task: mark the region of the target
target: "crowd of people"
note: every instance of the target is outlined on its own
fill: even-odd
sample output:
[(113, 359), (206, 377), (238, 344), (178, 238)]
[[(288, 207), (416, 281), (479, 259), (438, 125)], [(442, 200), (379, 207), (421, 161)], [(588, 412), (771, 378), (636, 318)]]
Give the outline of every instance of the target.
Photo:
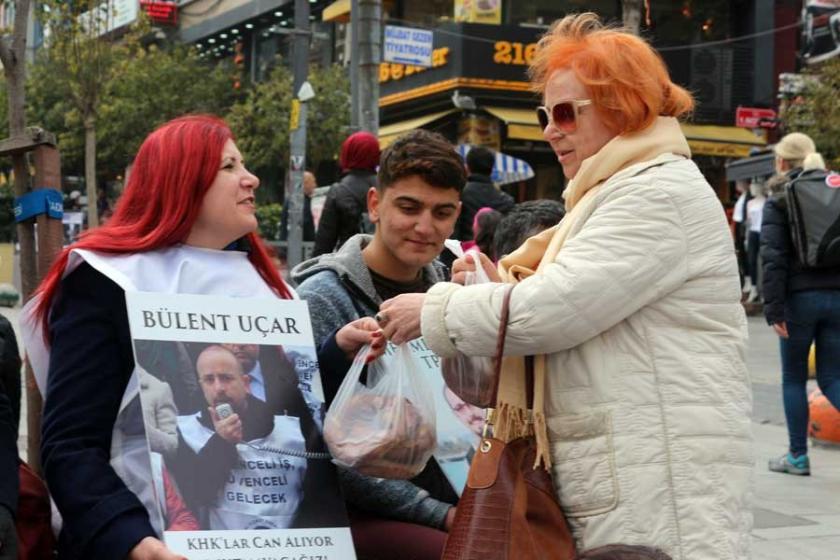
[[(738, 265), (723, 208), (694, 162), (678, 121), (695, 107), (691, 94), (674, 83), (654, 49), (637, 36), (604, 25), (591, 13), (557, 21), (538, 43), (530, 70), (543, 132), (568, 180), (562, 200), (515, 201), (491, 182), (494, 152), (474, 146), (464, 159), (441, 135), (419, 129), (399, 137), (381, 153), (376, 137), (363, 131), (349, 136), (341, 148), (342, 179), (330, 189), (318, 226), (304, 217), (304, 238), (315, 242), (315, 255), (282, 277), (256, 232), (255, 195), (260, 180), (249, 172), (226, 123), (212, 116), (183, 116), (150, 133), (135, 158), (125, 191), (105, 225), (87, 232), (59, 255), (26, 311), (26, 348), (44, 390), (42, 469), (62, 522), (57, 547), (60, 558), (183, 559), (164, 544), (163, 531), (335, 527), (348, 523), (358, 559), (439, 559), (459, 510), (459, 495), (434, 458), (411, 480), (380, 479), (318, 459), (327, 452), (322, 433), (323, 417), (362, 347), (371, 347), (368, 362), (381, 358), (388, 347), (421, 338), (436, 357), (494, 356), (503, 307), (508, 317), (504, 356), (534, 356), (532, 432), (537, 442), (538, 468), (548, 469), (580, 559), (737, 560), (750, 558), (753, 449), (750, 427), (751, 391), (745, 363), (746, 325)], [(840, 270), (802, 270), (790, 248), (789, 219), (777, 179), (772, 189), (759, 183), (739, 214), (746, 229), (751, 285), (762, 287), (767, 319), (780, 336), (790, 451), (770, 463), (770, 470), (807, 475), (807, 351), (816, 339), (820, 387), (835, 405), (840, 405)], [(245, 342), (166, 343), (132, 340), (125, 294), (135, 291), (307, 301), (315, 351), (308, 361), (289, 348)], [(0, 559), (14, 553), (15, 465), (8, 460), (14, 447), (20, 390), (4, 376), (0, 383)], [(811, 139), (791, 133), (776, 146), (778, 172), (788, 178), (819, 163)], [(243, 493), (236, 482), (257, 477), (283, 485), (282, 497)], [(321, 396), (302, 380), (297, 364), (316, 360), (320, 369)], [(444, 242), (451, 237), (476, 250), (443, 264)], [(465, 286), (466, 276), (480, 266), (491, 281)], [(260, 453), (273, 448), (295, 449), (281, 462)], [(511, 379), (525, 398), (524, 376)]]

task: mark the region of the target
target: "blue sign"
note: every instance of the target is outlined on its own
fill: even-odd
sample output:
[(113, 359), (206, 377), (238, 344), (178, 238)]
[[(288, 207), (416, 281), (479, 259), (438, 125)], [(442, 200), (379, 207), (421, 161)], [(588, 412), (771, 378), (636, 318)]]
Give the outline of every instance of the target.
[(385, 26), (383, 50), (383, 60), (387, 62), (426, 67), (432, 67), (433, 32), (428, 30), (396, 26)]
[(55, 189), (43, 188), (39, 188), (20, 197), (15, 198), (14, 210), (15, 222), (23, 222), (41, 214), (46, 214), (51, 218), (61, 219), (63, 215), (63, 197), (61, 193)]

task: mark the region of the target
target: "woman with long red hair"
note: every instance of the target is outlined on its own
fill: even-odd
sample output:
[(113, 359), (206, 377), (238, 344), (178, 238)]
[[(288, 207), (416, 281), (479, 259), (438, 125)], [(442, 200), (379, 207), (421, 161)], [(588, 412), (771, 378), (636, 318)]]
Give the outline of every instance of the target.
[[(147, 137), (136, 155), (124, 193), (107, 225), (87, 232), (59, 255), (24, 313), (28, 354), (46, 395), (43, 422), (42, 456), (45, 477), (64, 520), (58, 549), (63, 558), (119, 558), (168, 560), (182, 558), (165, 548), (144, 504), (143, 493), (150, 485), (133, 474), (119, 443), (144, 435), (136, 395), (136, 375), (124, 297), (126, 290), (248, 297), (295, 298), (271, 262), (265, 247), (256, 233), (255, 193), (260, 181), (246, 169), (228, 126), (217, 117), (197, 115), (178, 118), (159, 127)], [(335, 340), (344, 352), (353, 353), (363, 344), (371, 342), (381, 350), (376, 324), (369, 320), (350, 324), (339, 331)]]

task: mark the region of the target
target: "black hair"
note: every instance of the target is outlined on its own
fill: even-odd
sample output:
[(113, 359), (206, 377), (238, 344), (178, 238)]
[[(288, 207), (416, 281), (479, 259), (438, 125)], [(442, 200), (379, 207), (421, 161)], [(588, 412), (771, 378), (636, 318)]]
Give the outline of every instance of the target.
[(481, 146), (471, 147), (466, 156), (466, 162), (470, 173), (489, 176), (492, 172), (495, 162), (495, 153), (488, 148)]
[(481, 252), (486, 254), (491, 260), (495, 260), (494, 239), (496, 230), (503, 217), (502, 213), (496, 210), (491, 210), (484, 212), (476, 218), (476, 222), (477, 228), (475, 234), (475, 242)]
[(440, 188), (455, 188), (460, 194), (466, 182), (466, 174), (461, 157), (452, 145), (440, 134), (421, 129), (417, 129), (398, 137), (385, 151), (382, 156), (378, 174), (378, 190), (382, 191), (401, 179), (417, 175), (430, 185)]
[(497, 260), (512, 252), (529, 238), (543, 230), (556, 225), (563, 217), (565, 213), (563, 205), (555, 200), (541, 199), (517, 204), (501, 221), (496, 228), (494, 239), (494, 252)]

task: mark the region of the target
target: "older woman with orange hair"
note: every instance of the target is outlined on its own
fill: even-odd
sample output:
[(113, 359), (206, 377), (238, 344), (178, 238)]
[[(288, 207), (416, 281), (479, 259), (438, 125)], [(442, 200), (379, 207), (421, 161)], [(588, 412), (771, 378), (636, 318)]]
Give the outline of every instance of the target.
[[(677, 118), (693, 110), (692, 96), (671, 81), (661, 58), (644, 40), (620, 30), (603, 27), (595, 14), (581, 14), (560, 19), (539, 42), (530, 77), (544, 99), (539, 114), (544, 133), (569, 181), (564, 194), (567, 214), (559, 224), (532, 238), (501, 261), (497, 271), (483, 258), (482, 265), (498, 282), (468, 286), (440, 282), (424, 295), (402, 295), (383, 303), (379, 317), (386, 320), (385, 335), (398, 343), (420, 335), (437, 355), (493, 356), (506, 283), (515, 283), (510, 300), (505, 356), (536, 356), (533, 423), (540, 460), (552, 472), (558, 496), (580, 551), (616, 542), (659, 547), (677, 560), (716, 560), (749, 558), (752, 520), (749, 499), (753, 456), (750, 426), (751, 392), (744, 359), (746, 321), (740, 302), (738, 271), (723, 209), (694, 162)], [(524, 407), (524, 379), (505, 370), (501, 384), (521, 388), (509, 402), (497, 402), (497, 413)], [(454, 263), (453, 280), (458, 283), (474, 265), (469, 256)], [(495, 423), (506, 432), (525, 416), (517, 414)]]

